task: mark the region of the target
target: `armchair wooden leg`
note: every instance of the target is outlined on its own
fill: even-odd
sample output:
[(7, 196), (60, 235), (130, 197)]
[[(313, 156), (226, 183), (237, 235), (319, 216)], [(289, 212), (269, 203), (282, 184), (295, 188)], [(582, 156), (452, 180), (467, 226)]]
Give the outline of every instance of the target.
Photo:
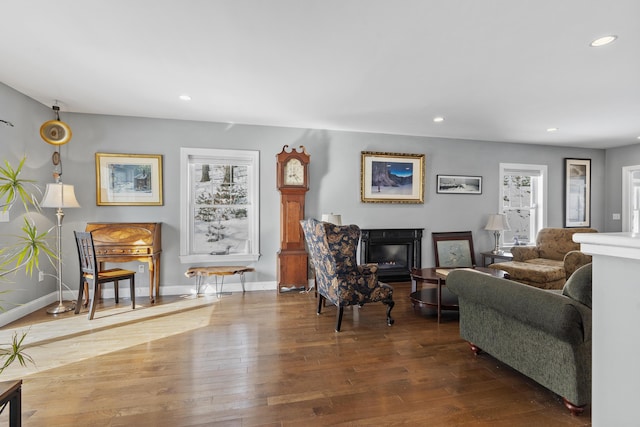
[(388, 326), (390, 326), (394, 324), (394, 320), (391, 316), (391, 311), (393, 308), (395, 304), (395, 303), (391, 298), (387, 300), (384, 300), (383, 303), (387, 305), (387, 322)]
[(343, 314), (344, 307), (342, 306), (338, 306), (337, 309), (337, 317), (335, 330), (336, 332), (340, 332), (341, 325)]
[(470, 348), (471, 350), (476, 356), (480, 354), (482, 351), (478, 346), (473, 343), (469, 342)]
[(321, 313), (322, 305), (323, 307), (324, 297), (320, 294), (318, 294), (318, 301), (317, 314), (320, 315)]
[(570, 411), (572, 415), (577, 416), (583, 413), (584, 410), (586, 405), (579, 406), (572, 403), (565, 398), (563, 397), (562, 399), (565, 406)]

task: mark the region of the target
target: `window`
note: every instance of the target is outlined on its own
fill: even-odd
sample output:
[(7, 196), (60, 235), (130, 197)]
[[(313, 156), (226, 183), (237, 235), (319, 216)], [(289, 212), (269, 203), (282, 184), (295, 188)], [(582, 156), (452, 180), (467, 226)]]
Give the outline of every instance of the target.
[(253, 262), (259, 259), (259, 151), (181, 148), (181, 204), (180, 259), (182, 263), (203, 262)]
[(547, 165), (511, 164), (500, 164), (500, 201), (499, 212), (506, 214), (511, 229), (502, 233), (502, 246), (526, 245), (534, 242), (538, 231), (546, 225), (547, 170)]
[(623, 189), (622, 194), (622, 231), (636, 233), (640, 232), (640, 164), (633, 166), (627, 166), (622, 168), (622, 185)]

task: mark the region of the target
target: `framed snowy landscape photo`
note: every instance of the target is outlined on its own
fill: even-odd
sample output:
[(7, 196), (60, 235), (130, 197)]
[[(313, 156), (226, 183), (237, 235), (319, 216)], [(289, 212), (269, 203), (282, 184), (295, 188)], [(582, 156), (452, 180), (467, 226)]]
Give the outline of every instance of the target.
[(444, 194), (482, 194), (482, 176), (470, 176), (448, 175), (437, 175), (437, 193)]
[(375, 152), (361, 152), (361, 201), (373, 203), (424, 203), (425, 158), (425, 154), (410, 154)]
[(256, 262), (259, 257), (259, 152), (254, 150), (236, 150), (181, 148), (181, 183), (180, 198), (181, 202), (180, 259), (182, 263), (205, 262)]

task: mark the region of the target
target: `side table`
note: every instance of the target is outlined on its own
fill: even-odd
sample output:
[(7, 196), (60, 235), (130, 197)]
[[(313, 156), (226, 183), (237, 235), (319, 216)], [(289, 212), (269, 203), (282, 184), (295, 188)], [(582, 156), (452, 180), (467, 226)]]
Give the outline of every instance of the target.
[[(458, 304), (442, 304), (442, 287), (446, 285), (446, 277), (447, 273), (455, 268), (423, 268), (421, 269), (412, 269), (411, 272), (412, 285), (410, 297), (411, 301), (415, 305), (436, 307), (437, 313), (437, 322), (440, 323), (442, 310), (458, 310)], [(501, 278), (509, 278), (509, 274), (505, 271), (481, 267), (474, 267), (473, 269), (481, 273)], [(436, 298), (434, 302), (428, 287), (423, 289), (418, 289), (418, 281), (422, 284), (428, 284), (435, 285), (436, 291)]]
[[(513, 255), (509, 252), (504, 252), (499, 254), (495, 254), (490, 251), (485, 252), (481, 252), (482, 260), (482, 267), (487, 267), (487, 266), (496, 262), (496, 260), (509, 261), (513, 261)], [(489, 262), (486, 261), (489, 260)]]
[(22, 380), (16, 380), (14, 381), (6, 381), (0, 382), (0, 406), (3, 410), (7, 404), (9, 406), (9, 427), (21, 427), (21, 392)]
[[(196, 279), (196, 298), (200, 293), (200, 289), (206, 277), (214, 275), (215, 279), (216, 294), (219, 298), (222, 294), (222, 290), (224, 283), (224, 276), (239, 275), (243, 293), (245, 292), (245, 278), (244, 274), (247, 272), (252, 272), (256, 270), (252, 267), (240, 266), (206, 266), (202, 267), (190, 267), (184, 275), (189, 278), (194, 276)], [(221, 284), (220, 289), (218, 292), (218, 276), (221, 276)]]

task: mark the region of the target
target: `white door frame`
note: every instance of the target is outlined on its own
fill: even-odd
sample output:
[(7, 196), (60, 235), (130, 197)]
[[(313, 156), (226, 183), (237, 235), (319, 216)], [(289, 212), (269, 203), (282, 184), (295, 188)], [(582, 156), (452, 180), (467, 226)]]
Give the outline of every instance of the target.
[[(634, 210), (637, 212), (640, 208), (640, 200), (636, 200), (637, 204), (634, 206), (633, 202), (634, 198), (634, 190), (638, 185), (634, 184), (633, 177), (634, 172), (640, 172), (640, 165), (635, 165), (631, 166), (626, 166), (622, 168), (622, 232), (639, 232), (640, 230), (634, 230), (633, 223), (634, 225)], [(640, 220), (636, 220), (637, 223)]]

